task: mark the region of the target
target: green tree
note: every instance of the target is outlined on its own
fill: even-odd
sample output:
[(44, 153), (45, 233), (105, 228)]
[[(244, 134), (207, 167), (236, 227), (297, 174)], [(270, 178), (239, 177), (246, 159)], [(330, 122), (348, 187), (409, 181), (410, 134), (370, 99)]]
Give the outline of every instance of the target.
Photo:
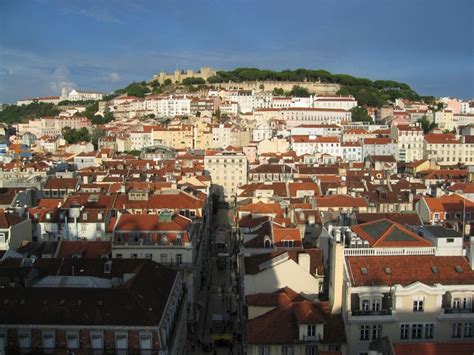
[(273, 91), (273, 95), (276, 96), (285, 96), (285, 92), (284, 92), (283, 88), (274, 88)]
[(67, 142), (69, 144), (74, 144), (80, 142), (89, 142), (91, 139), (89, 131), (84, 127), (80, 129), (76, 130), (77, 129), (72, 129), (68, 126), (63, 128), (62, 133), (62, 134), (64, 138)]
[(201, 78), (195, 78), (189, 77), (191, 78), (187, 78), (183, 79), (182, 83), (185, 85), (198, 85), (205, 84), (205, 80)]
[(30, 103), (32, 104), (22, 106), (12, 105), (8, 106), (1, 111), (0, 112), (0, 122), (8, 124), (13, 124), (36, 118), (47, 116), (54, 116), (58, 115), (60, 111), (56, 107), (54, 104), (48, 103)]
[(168, 86), (172, 85), (172, 80), (170, 79), (166, 79), (164, 82), (163, 86)]
[(98, 148), (98, 142), (101, 137), (105, 136), (104, 132), (98, 127), (96, 125), (92, 130), (90, 134), (90, 140), (93, 145), (94, 145), (94, 149), (97, 150)]
[(431, 122), (428, 118), (427, 116), (424, 116), (417, 121), (419, 123), (420, 123), (422, 129), (425, 134), (429, 132), (433, 129), (437, 127), (437, 125), (435, 122)]
[(85, 111), (81, 114), (79, 115), (82, 115), (92, 120), (98, 110), (98, 101), (96, 101), (91, 104), (92, 105), (87, 106)]
[(139, 83), (132, 83), (126, 88), (128, 97), (129, 96), (137, 96), (135, 97), (143, 98), (145, 95), (145, 93), (149, 92), (149, 89), (145, 86)]
[(295, 85), (290, 92), (290, 95), (294, 97), (308, 97), (311, 95), (309, 91), (305, 88), (297, 85)]
[(365, 108), (359, 107), (354, 107), (351, 109), (352, 121), (355, 122), (367, 122), (372, 123), (372, 119), (368, 114), (367, 110)]

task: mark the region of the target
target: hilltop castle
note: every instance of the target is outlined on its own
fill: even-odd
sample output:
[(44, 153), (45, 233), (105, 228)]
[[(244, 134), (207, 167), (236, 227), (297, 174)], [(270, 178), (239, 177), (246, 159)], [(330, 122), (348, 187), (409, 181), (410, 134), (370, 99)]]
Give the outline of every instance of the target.
[(184, 71), (176, 70), (173, 74), (169, 74), (164, 72), (160, 72), (159, 74), (153, 76), (153, 80), (158, 80), (159, 83), (162, 84), (169, 78), (173, 83), (178, 82), (180, 83), (183, 80), (187, 78), (201, 78), (205, 80), (212, 76), (216, 75), (216, 70), (210, 67), (201, 67), (199, 71), (195, 72), (189, 68), (186, 72)]

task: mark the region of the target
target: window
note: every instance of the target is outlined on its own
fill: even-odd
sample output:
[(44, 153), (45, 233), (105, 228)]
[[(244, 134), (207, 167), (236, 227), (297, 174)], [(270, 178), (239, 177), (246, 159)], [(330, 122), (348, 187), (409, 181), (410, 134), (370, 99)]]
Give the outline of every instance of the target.
[(382, 326), (380, 325), (373, 325), (372, 328), (372, 340), (379, 338), (381, 335), (382, 330)]
[(423, 324), (414, 324), (412, 325), (411, 338), (414, 339), (422, 339), (423, 335)]
[(467, 322), (465, 323), (464, 324), (464, 329), (463, 334), (464, 338), (472, 338), (473, 336), (473, 323), (471, 322)]
[(267, 346), (260, 346), (259, 351), (259, 355), (270, 355), (270, 348)]
[(308, 325), (307, 326), (307, 336), (310, 337), (314, 337), (316, 333), (316, 325), (312, 324)]
[(5, 243), (6, 241), (5, 237), (5, 233), (0, 233), (0, 243)]
[(284, 240), (283, 243), (283, 247), (288, 248), (292, 248), (294, 245), (294, 241), (292, 240)]
[(372, 303), (372, 310), (375, 311), (380, 311), (381, 307), (381, 301), (378, 297), (377, 299), (374, 299)]
[(291, 345), (287, 346), (283, 346), (282, 349), (282, 355), (293, 355), (294, 353), (293, 346), (289, 346)]
[(44, 350), (53, 349), (55, 348), (55, 335), (54, 331), (43, 331), (42, 334), (42, 347)]
[(0, 332), (0, 353), (4, 352), (7, 346), (7, 337), (6, 332), (2, 332), (4, 331)]
[(428, 339), (433, 339), (434, 337), (434, 324), (426, 324), (425, 327), (425, 338)]
[(117, 260), (118, 259), (122, 259), (123, 257), (123, 255), (119, 253), (117, 254), (116, 255)]
[(308, 345), (310, 346), (306, 346), (305, 351), (305, 355), (317, 355), (318, 351), (316, 350), (318, 350), (316, 345)]
[(160, 262), (163, 263), (167, 263), (168, 255), (166, 254), (160, 254)]
[(126, 350), (128, 347), (128, 334), (125, 332), (117, 332), (115, 336), (115, 348), (121, 350)]
[(141, 333), (140, 336), (140, 349), (143, 350), (151, 350), (152, 348), (152, 337), (151, 333)]
[(66, 336), (67, 348), (70, 349), (78, 349), (79, 347), (79, 336), (78, 332), (67, 332)]
[(423, 298), (419, 298), (413, 301), (413, 312), (423, 312), (423, 306), (424, 302)]
[(361, 327), (360, 325), (360, 340), (363, 341), (367, 341), (369, 340), (369, 336), (370, 326), (366, 325), (362, 325)]
[(462, 307), (463, 309), (467, 309), (471, 307), (471, 298), (469, 297), (464, 297), (462, 301)]
[(135, 253), (132, 253), (131, 256), (132, 259), (137, 259), (138, 257), (139, 256)]
[(452, 328), (452, 338), (460, 338), (461, 336), (462, 327), (462, 323), (455, 322), (457, 323), (453, 323)]
[(409, 324), (401, 324), (400, 327), (400, 339), (408, 339), (409, 337)]
[(22, 331), (18, 333), (18, 345), (20, 349), (30, 349), (31, 347), (31, 333), (27, 331)]
[(91, 348), (94, 350), (98, 350), (103, 349), (103, 333), (99, 331), (95, 331), (91, 332)]
[(182, 254), (176, 254), (176, 262), (178, 265), (182, 264)]
[(152, 254), (145, 254), (145, 258), (151, 260), (152, 260)]
[(362, 311), (369, 311), (370, 305), (370, 301), (366, 299), (365, 299), (363, 300), (362, 301), (362, 305), (361, 307)]
[(459, 298), (454, 298), (453, 301), (453, 307), (454, 309), (458, 309), (461, 308), (461, 299)]

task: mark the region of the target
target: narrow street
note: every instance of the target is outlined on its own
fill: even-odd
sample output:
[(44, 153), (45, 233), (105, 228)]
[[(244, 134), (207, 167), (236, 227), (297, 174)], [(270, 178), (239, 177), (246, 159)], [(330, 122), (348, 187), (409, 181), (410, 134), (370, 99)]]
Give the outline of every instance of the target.
[(194, 332), (194, 336), (188, 336), (188, 354), (241, 354), (240, 339), (240, 322), (239, 318), (236, 281), (236, 258), (234, 250), (235, 246), (233, 238), (231, 221), (228, 214), (233, 212), (226, 208), (219, 208), (214, 220), (210, 236), (210, 250), (208, 264), (209, 274), (200, 292), (198, 302), (204, 306), (199, 319), (198, 328)]

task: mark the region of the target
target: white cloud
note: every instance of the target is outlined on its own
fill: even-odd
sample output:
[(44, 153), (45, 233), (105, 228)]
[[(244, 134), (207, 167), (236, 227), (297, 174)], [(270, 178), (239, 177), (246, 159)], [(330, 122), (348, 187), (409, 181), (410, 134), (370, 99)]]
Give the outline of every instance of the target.
[(117, 82), (121, 80), (119, 79), (121, 79), (119, 74), (115, 72), (112, 73), (108, 75), (108, 80), (111, 82)]

